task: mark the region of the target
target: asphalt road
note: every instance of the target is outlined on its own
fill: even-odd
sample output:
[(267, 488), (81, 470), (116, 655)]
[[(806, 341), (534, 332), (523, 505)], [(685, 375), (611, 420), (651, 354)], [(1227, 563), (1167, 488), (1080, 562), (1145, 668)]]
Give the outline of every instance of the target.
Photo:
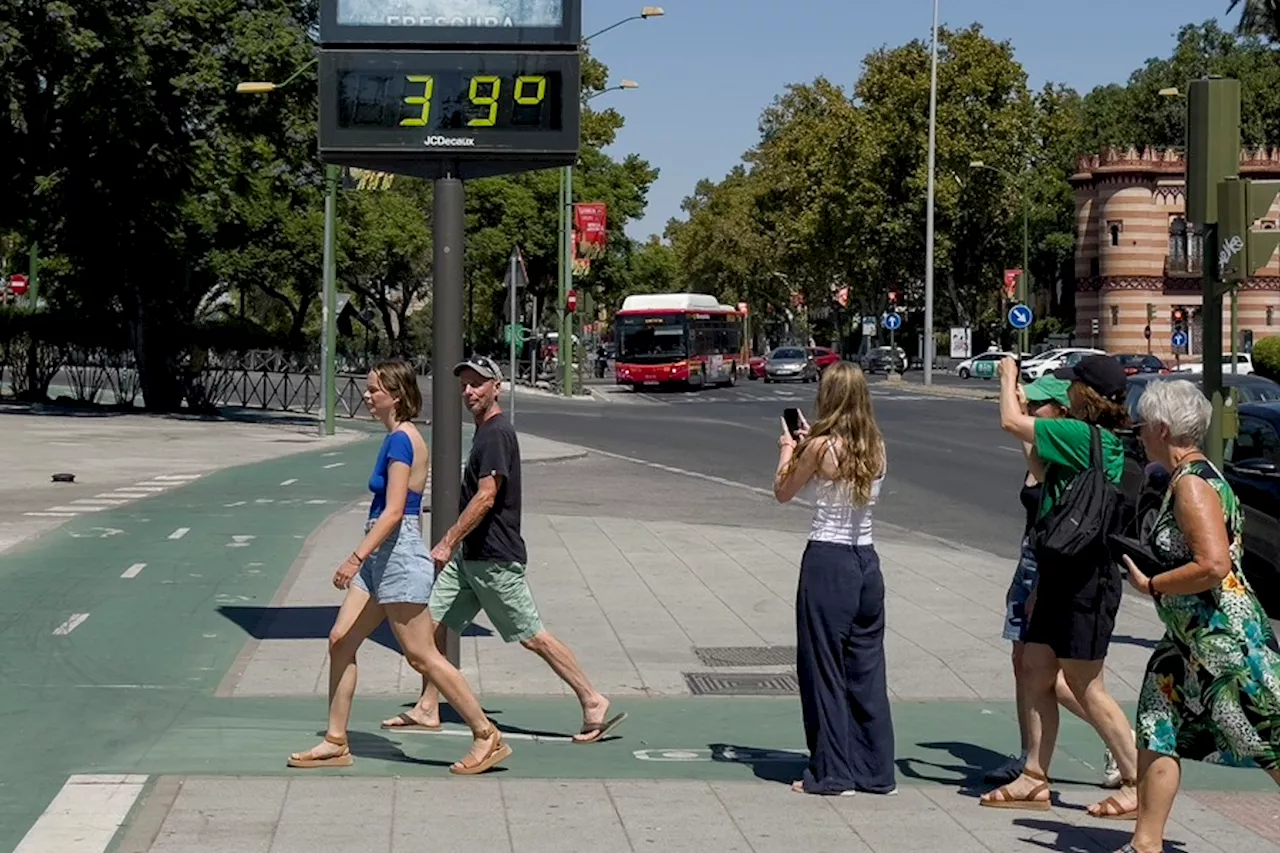
[[(987, 401), (924, 396), (908, 385), (891, 388), (879, 382), (873, 388), (877, 416), (889, 449), (889, 474), (876, 518), (902, 528), (925, 533), (1015, 558), (1024, 516), (1016, 496), (1024, 470), (1019, 449), (998, 427), (995, 405)], [(624, 390), (610, 395), (610, 402), (565, 401), (527, 394), (517, 397), (517, 428), (522, 432), (762, 488), (769, 489), (776, 461), (781, 410), (790, 405), (811, 412), (816, 385), (767, 385), (753, 381), (734, 388), (692, 392), (636, 393)]]

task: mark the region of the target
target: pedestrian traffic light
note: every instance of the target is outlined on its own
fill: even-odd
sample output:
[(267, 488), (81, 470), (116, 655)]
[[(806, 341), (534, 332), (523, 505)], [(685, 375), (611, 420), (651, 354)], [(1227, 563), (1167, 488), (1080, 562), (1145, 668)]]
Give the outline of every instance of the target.
[(1280, 193), (1280, 181), (1227, 178), (1219, 184), (1218, 212), (1219, 218), (1218, 239), (1219, 267), (1222, 281), (1238, 283), (1244, 282), (1268, 264), (1280, 243), (1280, 231), (1273, 227), (1254, 230), (1253, 224), (1267, 215)]
[(888, 291), (888, 300), (891, 306), (896, 305), (897, 299), (897, 291)]
[(1217, 208), (1219, 182), (1238, 173), (1240, 145), (1240, 80), (1228, 78), (1209, 78), (1190, 81), (1188, 87), (1188, 102), (1186, 192), (1186, 218), (1197, 227), (1219, 222), (1220, 215)]

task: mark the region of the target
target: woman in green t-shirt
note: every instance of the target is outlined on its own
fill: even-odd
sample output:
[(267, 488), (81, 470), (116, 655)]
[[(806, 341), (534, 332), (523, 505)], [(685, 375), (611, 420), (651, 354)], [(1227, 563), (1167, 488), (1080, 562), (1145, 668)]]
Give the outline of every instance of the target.
[[(1118, 794), (1088, 808), (1093, 817), (1132, 820), (1136, 815), (1137, 752), (1133, 734), (1126, 717), (1103, 683), (1103, 667), (1121, 598), (1121, 578), (1105, 547), (1099, 549), (1095, 565), (1064, 564), (1052, 554), (1037, 551), (1038, 575), (1036, 599), (1025, 638), (1026, 699), (1033, 722), (1025, 770), (1018, 779), (981, 797), (981, 806), (1044, 811), (1050, 807), (1049, 766), (1058, 733), (1059, 713), (1055, 690), (1058, 669), (1117, 762), (1124, 782)], [(1119, 484), (1124, 465), (1124, 448), (1112, 430), (1129, 425), (1126, 405), (1127, 377), (1118, 362), (1110, 356), (1088, 356), (1074, 366), (1055, 371), (1056, 378), (1069, 380), (1069, 418), (1037, 420), (1023, 412), (1018, 393), (1018, 364), (1010, 358), (1001, 362), (1001, 426), (1005, 431), (1033, 447), (1036, 459), (1043, 465), (1045, 480), (1038, 517), (1044, 517), (1064, 494), (1076, 474), (1090, 466), (1093, 427), (1099, 427), (1103, 467), (1110, 481)]]

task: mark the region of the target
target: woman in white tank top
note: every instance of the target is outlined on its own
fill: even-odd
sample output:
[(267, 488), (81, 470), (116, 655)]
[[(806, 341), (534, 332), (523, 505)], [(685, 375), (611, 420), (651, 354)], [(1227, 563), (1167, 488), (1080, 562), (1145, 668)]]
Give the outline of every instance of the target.
[(792, 785), (796, 792), (833, 795), (861, 792), (885, 794), (895, 793), (893, 725), (888, 697), (884, 644), (884, 583), (872, 538), (872, 509), (878, 498), (887, 467), (884, 441), (876, 422), (865, 377), (859, 368), (843, 361), (828, 367), (820, 378), (815, 426), (803, 425), (797, 442), (784, 425), (773, 489), (779, 502), (788, 502), (812, 481), (817, 498), (809, 540), (802, 559), (797, 597), (797, 668), (805, 730), (810, 759), (802, 779)]

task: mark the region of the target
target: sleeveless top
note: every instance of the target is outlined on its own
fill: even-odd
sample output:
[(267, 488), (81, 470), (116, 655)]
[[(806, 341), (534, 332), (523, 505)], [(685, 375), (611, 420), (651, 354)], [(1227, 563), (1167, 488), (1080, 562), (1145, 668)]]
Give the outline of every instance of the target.
[(814, 485), (815, 505), (809, 540), (855, 546), (869, 546), (873, 545), (872, 526), (872, 509), (878, 501), (885, 475), (883, 473), (872, 482), (868, 503), (857, 507), (853, 502), (851, 491), (846, 485), (819, 477)]

